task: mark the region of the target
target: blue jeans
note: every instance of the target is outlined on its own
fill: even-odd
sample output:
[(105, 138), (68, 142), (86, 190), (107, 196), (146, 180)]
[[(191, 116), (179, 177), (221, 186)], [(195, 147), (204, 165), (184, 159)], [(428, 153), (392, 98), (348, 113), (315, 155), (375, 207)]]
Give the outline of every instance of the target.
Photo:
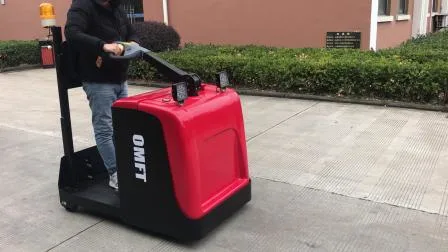
[(117, 171), (116, 163), (115, 148), (113, 140), (112, 109), (111, 108), (112, 104), (118, 99), (128, 96), (128, 89), (127, 82), (121, 84), (88, 83), (83, 83), (83, 88), (87, 96), (92, 114), (92, 121), (97, 147), (107, 170), (110, 175)]

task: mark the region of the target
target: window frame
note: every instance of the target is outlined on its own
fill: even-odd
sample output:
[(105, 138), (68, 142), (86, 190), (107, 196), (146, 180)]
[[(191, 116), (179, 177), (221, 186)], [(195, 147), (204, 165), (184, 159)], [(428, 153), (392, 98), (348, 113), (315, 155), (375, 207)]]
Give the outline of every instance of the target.
[[(379, 0), (378, 5), (378, 16), (390, 16), (391, 14), (391, 0)], [(386, 1), (386, 4), (385, 13), (381, 13), (380, 8), (380, 1)]]
[(437, 13), (439, 12), (439, 2), (440, 4), (439, 0), (432, 0), (432, 12)]
[[(398, 3), (399, 7), (398, 5), (398, 15), (408, 15), (409, 13), (409, 0), (399, 0)], [(404, 8), (402, 5), (404, 2)]]
[(120, 3), (123, 9), (126, 13), (128, 19), (131, 24), (143, 22), (145, 21), (144, 16), (144, 0), (124, 0)]

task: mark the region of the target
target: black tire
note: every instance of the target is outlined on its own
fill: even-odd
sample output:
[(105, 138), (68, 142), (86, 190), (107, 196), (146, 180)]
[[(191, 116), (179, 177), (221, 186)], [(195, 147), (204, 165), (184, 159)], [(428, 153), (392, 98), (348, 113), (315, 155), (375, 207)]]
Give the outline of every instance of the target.
[(74, 204), (67, 202), (61, 202), (61, 204), (67, 211), (72, 212), (76, 212), (78, 210), (78, 206)]

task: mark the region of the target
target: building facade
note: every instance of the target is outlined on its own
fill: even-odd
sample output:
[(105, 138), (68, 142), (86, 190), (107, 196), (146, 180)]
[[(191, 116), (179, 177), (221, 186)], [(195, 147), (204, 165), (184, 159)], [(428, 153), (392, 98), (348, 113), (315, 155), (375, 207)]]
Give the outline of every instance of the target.
[[(124, 0), (126, 8), (133, 22), (148, 20), (160, 21), (172, 26), (179, 32), (183, 42), (244, 45), (242, 44), (252, 44), (285, 47), (326, 47), (328, 39), (327, 35), (331, 32), (357, 33), (359, 37), (359, 47), (364, 50), (394, 47), (411, 37), (432, 32), (444, 26), (448, 12), (448, 0), (325, 0), (318, 1), (288, 0), (273, 1), (267, 0), (188, 0)], [(66, 13), (72, 1), (42, 0), (0, 0), (0, 40), (28, 40), (45, 38), (48, 31), (40, 27), (39, 6), (42, 2), (49, 2), (55, 5), (58, 26), (64, 26), (66, 19)]]

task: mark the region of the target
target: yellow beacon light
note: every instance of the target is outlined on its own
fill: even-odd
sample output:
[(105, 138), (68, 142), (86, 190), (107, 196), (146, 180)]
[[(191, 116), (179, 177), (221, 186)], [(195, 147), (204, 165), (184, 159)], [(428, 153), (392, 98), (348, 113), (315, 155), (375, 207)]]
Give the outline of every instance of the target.
[(52, 4), (48, 3), (44, 3), (40, 4), (40, 15), (42, 27), (46, 28), (48, 27), (55, 26), (56, 24), (56, 19), (54, 7)]

